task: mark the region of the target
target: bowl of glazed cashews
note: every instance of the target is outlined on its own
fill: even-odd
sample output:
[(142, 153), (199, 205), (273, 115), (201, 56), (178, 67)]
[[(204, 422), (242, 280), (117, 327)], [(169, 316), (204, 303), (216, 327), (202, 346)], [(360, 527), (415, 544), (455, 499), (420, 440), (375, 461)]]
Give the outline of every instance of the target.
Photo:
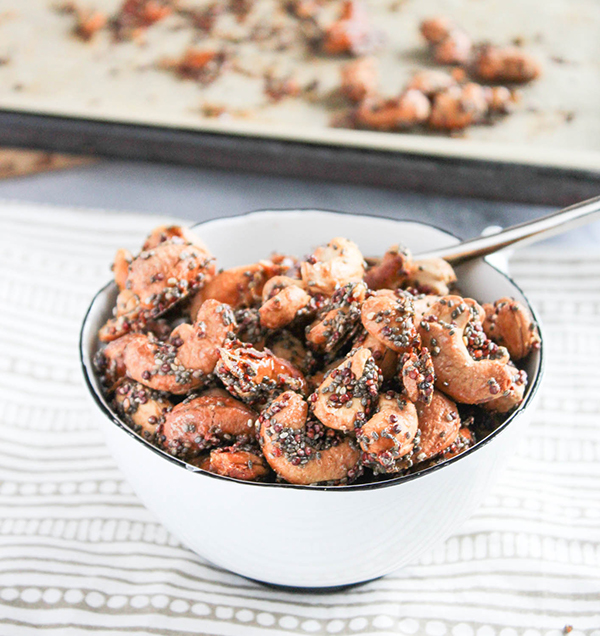
[(114, 279), (95, 295), (80, 331), (82, 369), (99, 422), (113, 456), (142, 501), (184, 544), (211, 562), (243, 576), (266, 583), (301, 588), (337, 587), (367, 581), (404, 566), (450, 535), (479, 505), (517, 444), (533, 412), (543, 372), (543, 338), (534, 312), (515, 282), (482, 258), (452, 269), (444, 260), (420, 260), (413, 255), (459, 242), (453, 235), (423, 223), (315, 210), (260, 211), (206, 222), (190, 229), (173, 226), (155, 228), (137, 253), (119, 249), (113, 265)]

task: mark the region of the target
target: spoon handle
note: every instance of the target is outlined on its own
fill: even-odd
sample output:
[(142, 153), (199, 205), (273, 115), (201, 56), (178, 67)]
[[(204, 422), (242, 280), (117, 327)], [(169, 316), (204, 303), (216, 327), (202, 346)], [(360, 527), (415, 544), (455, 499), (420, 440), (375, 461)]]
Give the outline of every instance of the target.
[(497, 233), (468, 240), (455, 245), (415, 255), (417, 259), (432, 258), (442, 258), (452, 264), (459, 264), (463, 262), (488, 255), (516, 244), (525, 245), (562, 233), (568, 230), (592, 221), (600, 212), (600, 196), (576, 204), (535, 220), (509, 227)]

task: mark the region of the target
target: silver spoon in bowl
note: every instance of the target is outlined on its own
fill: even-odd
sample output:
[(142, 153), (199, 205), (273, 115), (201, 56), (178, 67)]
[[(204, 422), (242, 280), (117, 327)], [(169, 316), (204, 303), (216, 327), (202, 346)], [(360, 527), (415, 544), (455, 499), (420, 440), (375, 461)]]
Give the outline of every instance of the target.
[(434, 258), (442, 258), (454, 266), (466, 261), (486, 256), (517, 244), (522, 246), (536, 242), (588, 223), (600, 216), (600, 196), (573, 205), (540, 218), (509, 227), (492, 235), (482, 236), (467, 240), (458, 244), (422, 253), (415, 254), (415, 258), (421, 259)]

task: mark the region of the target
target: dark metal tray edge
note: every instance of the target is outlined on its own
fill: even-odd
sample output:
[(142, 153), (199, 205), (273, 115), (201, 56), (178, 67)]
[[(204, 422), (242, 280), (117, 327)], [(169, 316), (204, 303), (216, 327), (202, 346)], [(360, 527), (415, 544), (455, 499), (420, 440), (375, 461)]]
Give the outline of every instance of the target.
[(600, 191), (600, 173), (540, 166), (344, 147), (242, 136), (48, 115), (42, 115), (0, 110), (0, 145), (123, 159), (174, 163), (222, 169), (265, 173), (283, 176), (333, 181), (447, 195), (560, 206), (597, 195)]

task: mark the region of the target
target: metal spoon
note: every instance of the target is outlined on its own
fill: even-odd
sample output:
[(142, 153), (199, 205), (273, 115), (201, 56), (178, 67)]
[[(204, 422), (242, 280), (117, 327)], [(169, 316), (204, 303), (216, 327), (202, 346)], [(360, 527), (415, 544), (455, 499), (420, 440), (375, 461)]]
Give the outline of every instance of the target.
[(600, 215), (600, 196), (576, 204), (535, 220), (512, 226), (492, 235), (478, 237), (450, 246), (415, 255), (417, 259), (436, 258), (442, 258), (454, 265), (497, 252), (516, 244), (522, 246), (542, 240), (590, 222)]

